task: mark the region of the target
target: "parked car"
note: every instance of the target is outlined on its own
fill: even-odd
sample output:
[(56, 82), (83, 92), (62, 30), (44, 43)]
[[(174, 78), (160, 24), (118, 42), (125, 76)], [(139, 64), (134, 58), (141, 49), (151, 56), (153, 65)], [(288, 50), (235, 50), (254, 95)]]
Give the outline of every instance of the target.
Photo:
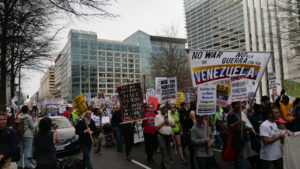
[[(56, 151), (57, 154), (62, 153), (74, 151), (78, 150), (80, 148), (79, 141), (79, 136), (75, 134), (75, 128), (67, 118), (63, 116), (50, 116), (49, 118), (51, 119), (53, 123), (57, 123), (58, 125), (57, 131), (60, 139), (60, 143), (59, 145), (55, 145)], [(38, 132), (37, 130), (36, 132)]]

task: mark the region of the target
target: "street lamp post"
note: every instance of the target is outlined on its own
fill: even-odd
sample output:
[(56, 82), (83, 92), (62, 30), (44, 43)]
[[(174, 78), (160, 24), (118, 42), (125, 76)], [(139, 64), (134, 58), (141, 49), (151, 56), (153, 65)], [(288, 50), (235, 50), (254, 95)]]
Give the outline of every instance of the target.
[(146, 95), (146, 83), (145, 78), (146, 76), (146, 72), (142, 72), (143, 79), (144, 83), (144, 90), (145, 100), (147, 100)]

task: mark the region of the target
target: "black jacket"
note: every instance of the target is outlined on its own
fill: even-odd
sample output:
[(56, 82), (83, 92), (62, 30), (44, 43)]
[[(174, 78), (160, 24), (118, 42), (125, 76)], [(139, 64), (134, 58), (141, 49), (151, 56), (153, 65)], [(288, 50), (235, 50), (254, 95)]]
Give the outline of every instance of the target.
[[(85, 120), (84, 118), (78, 122), (75, 127), (76, 129), (76, 134), (79, 135), (79, 142), (82, 144), (91, 145), (92, 143), (92, 141), (90, 137), (89, 133), (84, 133), (84, 130), (88, 129), (87, 128), (87, 127), (84, 120)], [(93, 135), (97, 134), (97, 129), (93, 120), (91, 118), (91, 120), (88, 126), (89, 126), (89, 128), (93, 131)]]

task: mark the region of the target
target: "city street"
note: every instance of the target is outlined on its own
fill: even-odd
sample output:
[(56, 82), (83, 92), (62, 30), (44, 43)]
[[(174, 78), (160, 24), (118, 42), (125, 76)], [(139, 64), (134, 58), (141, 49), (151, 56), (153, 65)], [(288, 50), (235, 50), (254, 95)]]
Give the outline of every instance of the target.
[[(94, 169), (106, 168), (115, 169), (123, 169), (127, 168), (134, 169), (140, 169), (144, 168), (149, 169), (151, 168), (147, 166), (146, 157), (146, 156), (144, 152), (144, 143), (140, 143), (135, 145), (132, 151), (132, 160), (131, 162), (124, 160), (125, 153), (124, 151), (121, 153), (117, 152), (115, 148), (103, 148), (102, 151), (102, 155), (98, 156), (93, 153), (95, 152), (91, 152), (91, 161), (93, 165)], [(172, 167), (172, 169), (188, 169), (191, 167), (188, 165), (184, 165), (180, 163), (179, 155), (173, 153), (173, 159), (175, 163)], [(233, 169), (234, 165), (233, 164), (229, 164), (222, 161), (221, 160), (220, 152), (216, 151), (215, 152), (215, 157), (217, 161), (217, 162), (221, 167), (223, 169)], [(155, 165), (154, 169), (160, 169), (160, 153), (155, 153), (154, 155)], [(72, 157), (80, 159), (82, 159), (82, 153), (80, 152), (76, 152), (78, 153), (69, 154), (63, 157), (58, 157), (61, 158), (65, 158)], [(11, 168), (13, 169), (17, 169), (17, 167), (15, 163), (14, 163)], [(213, 168), (216, 169), (216, 167)]]

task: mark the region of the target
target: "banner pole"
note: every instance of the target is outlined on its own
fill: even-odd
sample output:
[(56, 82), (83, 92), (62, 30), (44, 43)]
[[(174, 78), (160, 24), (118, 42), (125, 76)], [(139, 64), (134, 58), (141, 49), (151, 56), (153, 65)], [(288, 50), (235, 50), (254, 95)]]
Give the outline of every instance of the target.
[(258, 83), (257, 87), (253, 96), (252, 100), (251, 101), (252, 106), (253, 104), (253, 102), (255, 98), (257, 92), (260, 85), (260, 83)]
[[(242, 103), (240, 100), (240, 113), (239, 114), (241, 122), (242, 120), (242, 108), (241, 103)], [(243, 121), (240, 125), (241, 133), (241, 137), (243, 141)]]

